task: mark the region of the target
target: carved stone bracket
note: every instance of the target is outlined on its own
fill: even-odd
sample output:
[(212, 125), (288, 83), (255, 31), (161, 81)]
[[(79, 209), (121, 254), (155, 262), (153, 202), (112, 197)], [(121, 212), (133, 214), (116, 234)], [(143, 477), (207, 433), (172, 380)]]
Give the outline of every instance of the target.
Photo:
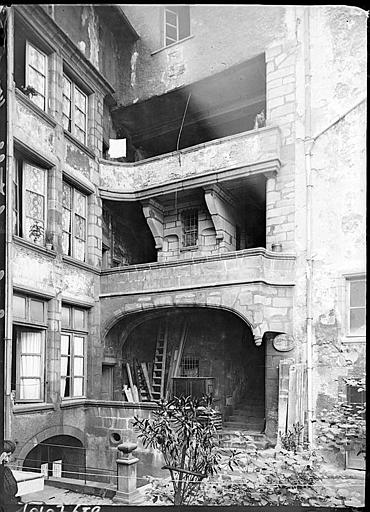
[(233, 200), (231, 196), (218, 185), (215, 184), (204, 187), (205, 197), (205, 201), (213, 222), (216, 232), (216, 239), (223, 240), (226, 232), (230, 232), (229, 226), (233, 224), (232, 220), (234, 212)]
[(255, 344), (258, 347), (262, 345), (263, 333), (260, 325), (256, 326), (257, 327), (252, 328), (252, 332)]
[(148, 201), (142, 202), (142, 210), (155, 241), (155, 248), (158, 250), (162, 250), (163, 244), (163, 207), (158, 202), (153, 199), (149, 199)]

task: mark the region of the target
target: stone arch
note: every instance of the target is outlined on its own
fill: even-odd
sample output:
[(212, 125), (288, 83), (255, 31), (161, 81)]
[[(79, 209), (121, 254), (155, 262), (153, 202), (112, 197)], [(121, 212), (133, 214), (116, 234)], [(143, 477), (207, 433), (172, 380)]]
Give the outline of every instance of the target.
[(43, 430), (34, 436), (31, 437), (22, 447), (17, 457), (22, 461), (24, 461), (29, 452), (36, 446), (49, 438), (60, 435), (68, 435), (77, 439), (81, 442), (83, 447), (85, 444), (85, 437), (84, 432), (77, 428), (72, 426), (66, 425), (54, 425)]
[(102, 338), (105, 339), (111, 329), (120, 321), (124, 318), (131, 316), (137, 315), (137, 319), (134, 320), (125, 334), (125, 338), (120, 341), (124, 343), (124, 342), (132, 331), (134, 329), (139, 325), (152, 317), (156, 316), (160, 310), (164, 312), (174, 308), (203, 308), (221, 310), (227, 311), (236, 315), (246, 324), (255, 336), (255, 326), (245, 315), (231, 307), (222, 305), (212, 305), (198, 301), (195, 303), (171, 303), (167, 305), (165, 304), (153, 307), (154, 305), (146, 306), (142, 303), (142, 307), (128, 311), (126, 311), (124, 306), (117, 312), (103, 325), (102, 334)]

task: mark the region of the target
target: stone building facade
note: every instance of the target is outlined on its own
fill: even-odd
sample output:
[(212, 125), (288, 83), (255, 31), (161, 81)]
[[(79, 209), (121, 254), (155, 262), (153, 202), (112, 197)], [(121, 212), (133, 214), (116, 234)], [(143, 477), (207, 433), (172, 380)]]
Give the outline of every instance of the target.
[[(313, 421), (322, 408), (338, 397), (344, 376), (361, 376), (364, 370), (365, 252), (365, 13), (356, 8), (327, 6), (310, 7), (113, 5), (14, 5), (9, 11), (8, 159), (8, 281), (12, 290), (7, 309), (6, 435), (16, 439), (19, 465), (35, 467), (60, 459), (59, 445), (65, 446), (63, 475), (98, 474), (108, 477), (114, 466), (117, 445), (124, 439), (137, 439), (130, 422), (135, 415), (151, 416), (155, 402), (128, 399), (123, 389), (131, 384), (126, 366), (144, 363), (153, 376), (160, 333), (165, 332), (167, 356), (164, 360), (162, 395), (171, 394), (174, 363), (184, 341), (177, 376), (210, 385), (224, 425), (232, 427), (233, 413), (244, 408), (269, 441), (276, 442), (283, 408), (279, 393), (279, 369), (286, 360), (304, 367), (304, 418), (310, 442), (316, 442)], [(156, 455), (139, 445), (140, 475), (157, 466)], [(110, 139), (126, 139), (126, 157), (109, 158)], [(289, 352), (274, 342), (278, 334), (288, 341)]]

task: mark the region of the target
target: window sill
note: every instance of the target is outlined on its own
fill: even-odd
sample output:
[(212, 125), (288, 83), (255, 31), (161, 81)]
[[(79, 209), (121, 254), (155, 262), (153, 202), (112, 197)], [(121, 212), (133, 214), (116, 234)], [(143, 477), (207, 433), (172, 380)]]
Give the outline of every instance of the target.
[(35, 412), (35, 413), (46, 410), (55, 410), (55, 405), (53, 404), (39, 403), (20, 403), (16, 404), (16, 402), (13, 406), (13, 413), (16, 414), (22, 414), (31, 413)]
[(87, 154), (90, 158), (95, 159), (95, 155), (92, 149), (91, 149), (86, 145), (77, 139), (73, 134), (68, 131), (64, 129), (64, 134), (65, 138), (66, 138), (75, 145), (82, 151)]
[(46, 248), (45, 246), (29, 241), (17, 235), (13, 235), (13, 241), (18, 245), (20, 245), (26, 247), (46, 255), (51, 258), (55, 258), (57, 254), (56, 251), (47, 249)]
[(33, 101), (29, 99), (27, 95), (22, 92), (19, 88), (16, 88), (15, 91), (16, 97), (28, 107), (37, 115), (40, 117), (49, 124), (52, 128), (56, 127), (57, 123), (51, 115), (46, 112), (36, 105)]
[(193, 245), (195, 246), (188, 246), (182, 247), (180, 248), (180, 252), (193, 251), (195, 251), (199, 249), (199, 246), (197, 245)]
[(84, 397), (79, 397), (77, 398), (70, 398), (62, 399), (61, 403), (60, 404), (60, 408), (64, 408), (77, 407), (85, 406), (86, 398)]
[(362, 336), (352, 336), (346, 335), (343, 341), (345, 343), (365, 343), (366, 341), (366, 335)]
[(62, 257), (63, 261), (76, 267), (86, 269), (86, 270), (91, 271), (97, 274), (100, 274), (100, 270), (93, 266), (87, 263), (81, 261), (70, 256), (64, 255)]
[(190, 35), (186, 37), (169, 45), (162, 47), (152, 52), (151, 51), (151, 56), (153, 56), (167, 49), (171, 49), (173, 47), (193, 38), (194, 38), (194, 35)]

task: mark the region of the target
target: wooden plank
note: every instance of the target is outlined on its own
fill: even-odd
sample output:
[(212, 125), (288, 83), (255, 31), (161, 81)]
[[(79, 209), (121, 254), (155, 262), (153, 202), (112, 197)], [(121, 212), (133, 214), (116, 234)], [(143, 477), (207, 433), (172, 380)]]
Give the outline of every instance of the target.
[(138, 403), (140, 400), (138, 390), (136, 385), (134, 383), (132, 390), (132, 394), (134, 401)]
[(128, 373), (129, 386), (132, 390), (134, 385), (131, 371), (130, 365), (129, 363), (126, 363), (127, 375)]
[(178, 373), (181, 361), (186, 338), (188, 331), (188, 324), (186, 320), (184, 320), (183, 328), (182, 333), (180, 340), (179, 350), (175, 368), (174, 370), (173, 377), (179, 376), (178, 375)]
[(160, 393), (160, 398), (163, 399), (164, 397), (165, 374), (165, 372), (167, 355), (167, 351), (168, 331), (168, 319), (166, 316), (165, 325), (164, 340), (163, 345), (162, 366), (161, 376)]
[(175, 350), (174, 352), (174, 356), (171, 362), (168, 374), (167, 384), (166, 395), (166, 399), (168, 399), (171, 393), (172, 389), (172, 379), (176, 365), (178, 354), (178, 350)]
[(126, 385), (124, 385), (123, 388), (123, 390), (125, 394), (126, 398), (128, 402), (132, 402), (134, 401), (132, 395), (130, 388)]
[(152, 393), (152, 387), (150, 382), (148, 370), (145, 362), (142, 362), (141, 365), (144, 377), (147, 387), (149, 395), (149, 399), (152, 401), (153, 400)]

